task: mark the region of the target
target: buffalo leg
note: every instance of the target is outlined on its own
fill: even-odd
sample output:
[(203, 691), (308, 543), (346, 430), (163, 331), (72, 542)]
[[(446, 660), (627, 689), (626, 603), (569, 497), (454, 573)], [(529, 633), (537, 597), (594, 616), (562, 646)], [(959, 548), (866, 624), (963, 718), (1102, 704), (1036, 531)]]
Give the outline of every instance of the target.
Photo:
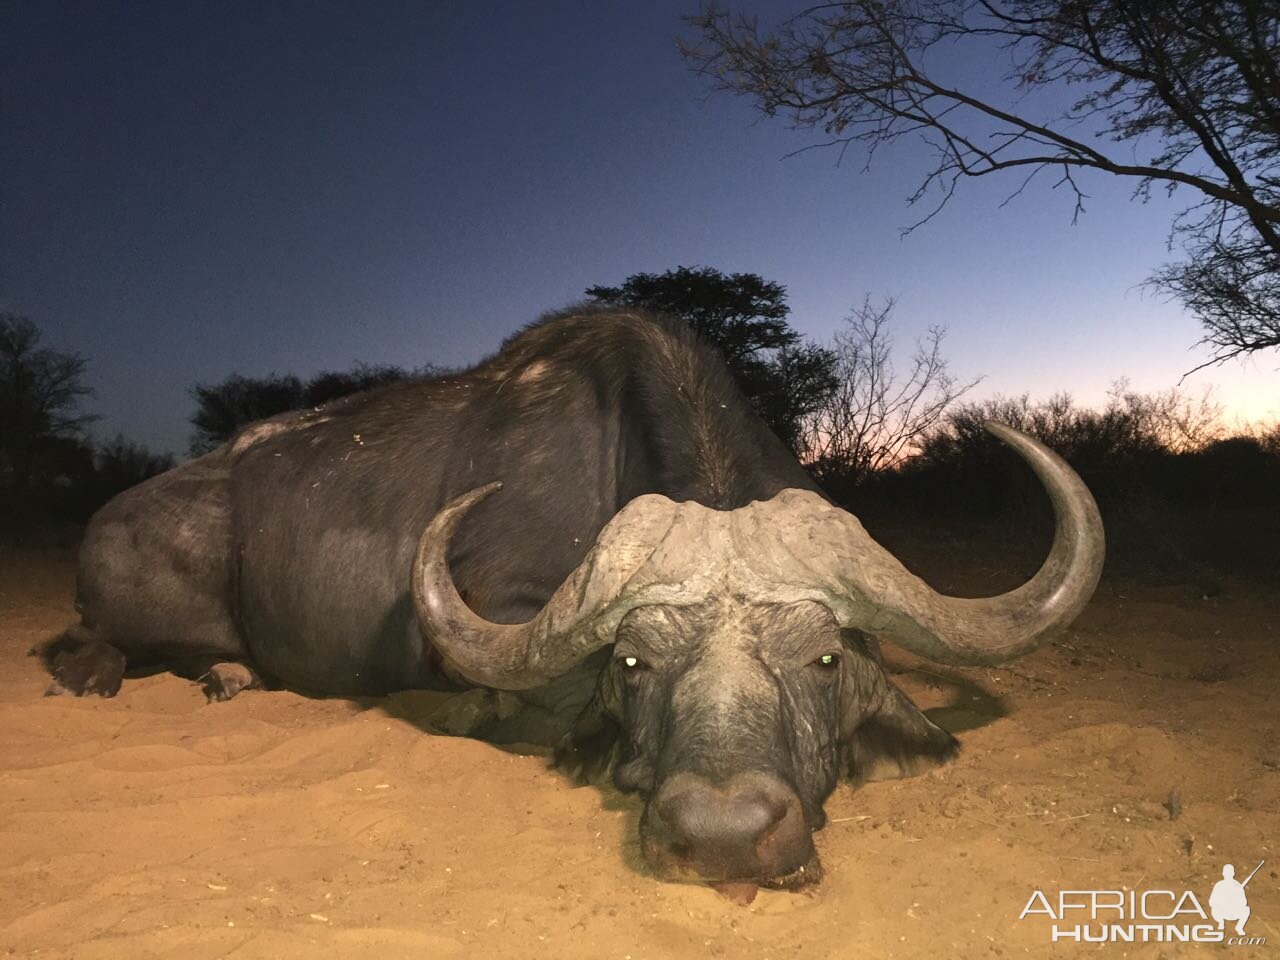
[(166, 664), (174, 674), (200, 683), (209, 702), (223, 702), (231, 699), (243, 690), (263, 688), (264, 684), (260, 675), (248, 664), (242, 661), (228, 659), (225, 653), (213, 652), (209, 653), (186, 655), (180, 658), (169, 657)]
[(79, 638), (69, 631), (40, 653), (54, 678), (45, 696), (66, 694), (76, 696), (94, 694), (105, 697), (113, 697), (119, 692), (126, 666), (126, 656), (119, 649), (103, 641)]
[(212, 664), (202, 684), (208, 702), (219, 702), (229, 700), (242, 690), (262, 688), (263, 684), (261, 677), (250, 667), (243, 663), (225, 661)]

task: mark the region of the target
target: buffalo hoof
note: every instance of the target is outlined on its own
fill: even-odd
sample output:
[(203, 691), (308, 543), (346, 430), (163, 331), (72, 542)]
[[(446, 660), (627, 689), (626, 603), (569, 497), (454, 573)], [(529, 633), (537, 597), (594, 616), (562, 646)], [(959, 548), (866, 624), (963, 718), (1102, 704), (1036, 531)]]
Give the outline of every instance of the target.
[(208, 702), (220, 702), (229, 700), (243, 690), (262, 687), (261, 680), (253, 670), (242, 663), (230, 662), (220, 662), (212, 665), (202, 679), (202, 685)]
[(50, 665), (53, 681), (45, 693), (46, 696), (61, 695), (83, 696), (92, 694), (107, 697), (114, 697), (120, 689), (126, 666), (126, 656), (113, 646), (99, 641), (90, 641), (73, 647), (61, 649), (54, 653)]
[(521, 700), (508, 692), (483, 689), (473, 689), (453, 696), (431, 715), (428, 721), (432, 731), (448, 735), (486, 739), (495, 725), (518, 714), (522, 708)]

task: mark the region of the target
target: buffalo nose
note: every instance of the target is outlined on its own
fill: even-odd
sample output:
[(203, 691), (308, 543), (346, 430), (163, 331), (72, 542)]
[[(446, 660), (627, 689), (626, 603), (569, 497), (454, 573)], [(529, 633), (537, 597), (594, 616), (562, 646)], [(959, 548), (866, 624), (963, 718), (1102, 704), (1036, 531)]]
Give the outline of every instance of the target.
[(787, 809), (785, 801), (768, 797), (760, 790), (748, 790), (724, 796), (708, 785), (698, 785), (659, 800), (658, 812), (669, 831), (673, 845), (683, 845), (695, 850), (734, 849), (753, 845), (785, 816)]
[(778, 779), (761, 775), (738, 777), (721, 787), (687, 773), (672, 778), (658, 790), (647, 813), (647, 850), (653, 860), (695, 870), (708, 879), (769, 879), (803, 866), (812, 855), (811, 839), (796, 794)]

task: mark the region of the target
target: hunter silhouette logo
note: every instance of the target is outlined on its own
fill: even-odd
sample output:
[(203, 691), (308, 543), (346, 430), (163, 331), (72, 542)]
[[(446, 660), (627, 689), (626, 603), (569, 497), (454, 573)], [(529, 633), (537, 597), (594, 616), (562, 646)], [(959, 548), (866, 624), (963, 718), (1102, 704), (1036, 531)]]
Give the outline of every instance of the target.
[[(1243, 881), (1235, 880), (1235, 865), (1227, 864), (1222, 867), (1222, 879), (1216, 882), (1208, 898), (1208, 911), (1192, 890), (1149, 889), (1095, 890), (1068, 889), (1049, 896), (1042, 890), (1034, 890), (1018, 920), (1042, 916), (1054, 922), (1048, 932), (1052, 942), (1102, 943), (1169, 942), (1220, 943), (1229, 946), (1266, 944), (1266, 938), (1246, 935), (1245, 925), (1252, 914), (1245, 889), (1266, 860), (1259, 863)], [(1235, 923), (1234, 934), (1225, 929), (1228, 922)]]
[(1216, 883), (1209, 897), (1209, 905), (1212, 916), (1222, 930), (1227, 921), (1236, 921), (1236, 935), (1245, 936), (1245, 924), (1251, 913), (1244, 888), (1266, 861), (1260, 862), (1243, 882), (1234, 880), (1235, 870), (1233, 864), (1225, 864), (1222, 869), (1223, 879)]

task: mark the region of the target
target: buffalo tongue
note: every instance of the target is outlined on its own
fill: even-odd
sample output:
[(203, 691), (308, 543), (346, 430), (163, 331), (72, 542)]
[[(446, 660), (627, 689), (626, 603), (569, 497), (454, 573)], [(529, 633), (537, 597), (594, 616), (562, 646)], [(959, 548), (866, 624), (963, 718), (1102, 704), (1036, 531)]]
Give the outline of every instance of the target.
[(713, 889), (733, 902), (741, 906), (746, 906), (753, 902), (757, 894), (758, 884), (750, 882), (728, 881), (720, 881), (709, 884)]

